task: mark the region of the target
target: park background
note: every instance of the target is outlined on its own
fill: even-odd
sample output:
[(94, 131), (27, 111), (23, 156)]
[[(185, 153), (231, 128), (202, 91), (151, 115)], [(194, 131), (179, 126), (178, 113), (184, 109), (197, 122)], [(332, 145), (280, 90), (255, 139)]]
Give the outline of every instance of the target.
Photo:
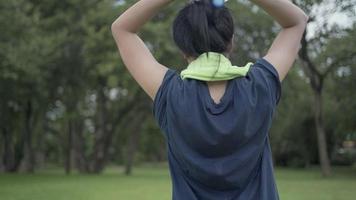
[[(152, 115), (152, 102), (129, 74), (118, 55), (110, 29), (111, 24), (134, 0), (0, 0), (0, 200), (97, 200), (101, 199), (132, 200), (162, 200), (171, 198), (171, 185), (167, 163), (165, 140)], [(355, 200), (356, 182), (356, 7), (356, 0), (294, 0), (310, 17), (307, 30), (303, 37), (299, 58), (283, 84), (282, 95), (270, 135), (278, 187), (282, 200)], [(230, 0), (227, 4), (234, 16), (236, 27), (235, 48), (231, 57), (234, 64), (243, 65), (264, 55), (280, 27), (263, 11), (246, 0)], [(140, 33), (147, 45), (159, 61), (170, 68), (182, 71), (187, 65), (171, 38), (171, 24), (177, 12), (184, 4), (184, 0), (176, 0), (173, 4), (160, 12)]]

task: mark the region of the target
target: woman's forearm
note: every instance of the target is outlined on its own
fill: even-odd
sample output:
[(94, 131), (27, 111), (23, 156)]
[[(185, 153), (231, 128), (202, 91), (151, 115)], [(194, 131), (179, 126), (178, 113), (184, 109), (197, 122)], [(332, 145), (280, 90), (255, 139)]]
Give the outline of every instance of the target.
[(263, 9), (270, 15), (284, 28), (289, 28), (300, 24), (304, 24), (308, 21), (308, 16), (298, 7), (288, 0), (249, 0), (254, 3)]
[(112, 26), (113, 31), (117, 30), (120, 31), (125, 31), (134, 33), (138, 32), (141, 27), (148, 21), (163, 7), (173, 1), (174, 0), (140, 0), (135, 4), (123, 13), (120, 17), (116, 19)]

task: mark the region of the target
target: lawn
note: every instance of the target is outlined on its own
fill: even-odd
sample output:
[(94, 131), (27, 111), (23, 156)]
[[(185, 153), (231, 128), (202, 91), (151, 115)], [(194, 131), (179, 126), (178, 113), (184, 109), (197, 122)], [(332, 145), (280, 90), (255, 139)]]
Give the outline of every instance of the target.
[[(133, 176), (128, 176), (122, 175), (122, 168), (110, 168), (102, 175), (84, 175), (76, 174), (68, 176), (57, 170), (48, 170), (39, 172), (34, 175), (14, 174), (0, 174), (0, 200), (168, 200), (171, 196), (171, 186), (168, 168), (160, 166), (147, 166), (135, 168)], [(325, 179), (321, 177), (317, 167), (307, 170), (285, 169), (277, 168), (276, 173), (278, 188), (282, 200), (356, 200), (356, 169), (344, 168), (336, 168), (332, 177)]]

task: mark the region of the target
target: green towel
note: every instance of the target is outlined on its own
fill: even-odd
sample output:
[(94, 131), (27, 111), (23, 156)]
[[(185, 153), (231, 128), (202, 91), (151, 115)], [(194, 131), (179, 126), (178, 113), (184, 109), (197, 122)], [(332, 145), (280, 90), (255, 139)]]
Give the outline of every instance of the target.
[(249, 63), (243, 67), (232, 66), (231, 61), (222, 54), (213, 52), (209, 52), (201, 55), (196, 59), (190, 63), (186, 69), (182, 71), (180, 75), (182, 79), (190, 78), (205, 81), (214, 81), (229, 80), (237, 77), (241, 77), (246, 76), (250, 68), (253, 63)]

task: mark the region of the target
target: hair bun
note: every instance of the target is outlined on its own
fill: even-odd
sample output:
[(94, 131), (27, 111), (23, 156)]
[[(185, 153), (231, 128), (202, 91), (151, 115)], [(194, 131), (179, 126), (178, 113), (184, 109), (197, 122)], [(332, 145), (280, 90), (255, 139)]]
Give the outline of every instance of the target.
[(178, 14), (173, 24), (173, 34), (174, 40), (178, 47), (187, 55), (194, 57), (196, 57), (206, 52), (214, 52), (223, 53), (229, 50), (234, 31), (234, 25), (232, 16), (228, 9), (223, 4), (221, 7), (221, 1), (224, 3), (224, 0), (220, 0), (220, 2), (213, 0), (190, 0), (189, 4), (184, 7)]

